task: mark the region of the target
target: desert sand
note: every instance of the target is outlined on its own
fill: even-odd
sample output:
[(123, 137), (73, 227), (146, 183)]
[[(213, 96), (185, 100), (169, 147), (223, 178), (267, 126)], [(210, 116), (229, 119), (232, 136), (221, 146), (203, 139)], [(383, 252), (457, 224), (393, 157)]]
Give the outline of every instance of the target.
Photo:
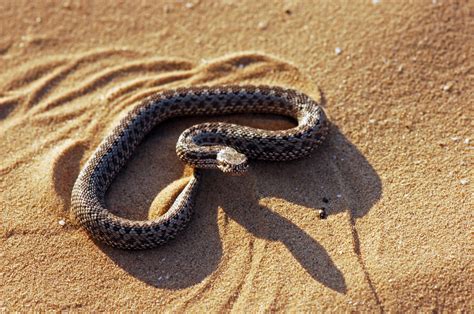
[[(63, 310), (210, 311), (338, 311), (473, 310), (473, 139), (473, 5), (467, 1), (233, 1), (63, 1), (0, 1), (0, 207), (1, 211), (0, 286), (0, 310)], [(332, 123), (327, 141), (310, 158), (284, 163), (253, 162), (246, 177), (230, 177), (215, 171), (205, 171), (192, 222), (176, 239), (157, 249), (133, 252), (114, 249), (91, 239), (70, 214), (70, 194), (78, 172), (102, 139), (127, 112), (150, 94), (174, 87), (218, 84), (265, 84), (296, 88), (320, 100), (320, 88), (327, 99), (325, 109)], [(241, 115), (220, 117), (176, 119), (155, 127), (117, 178), (107, 195), (107, 204), (116, 215), (139, 220), (166, 210), (193, 170), (181, 163), (175, 153), (175, 143), (182, 130), (203, 121), (226, 121), (270, 129), (290, 128), (293, 122), (281, 117)], [(328, 219), (319, 219), (318, 209), (327, 208)]]

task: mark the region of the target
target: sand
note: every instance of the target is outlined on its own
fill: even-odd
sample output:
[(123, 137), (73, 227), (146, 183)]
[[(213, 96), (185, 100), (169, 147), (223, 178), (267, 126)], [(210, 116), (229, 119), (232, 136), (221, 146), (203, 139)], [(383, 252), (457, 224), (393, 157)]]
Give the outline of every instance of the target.
[[(68, 1), (0, 1), (0, 207), (1, 211), (0, 286), (1, 310), (103, 310), (236, 311), (338, 311), (473, 310), (473, 265), (472, 261), (473, 183), (473, 6), (467, 1), (294, 1), (151, 1)], [(309, 159), (283, 163), (252, 162), (250, 172), (244, 177), (229, 177), (214, 171), (206, 171), (190, 226), (173, 241), (158, 249), (134, 252), (117, 250), (92, 240), (74, 220), (70, 212), (71, 188), (82, 166), (107, 132), (135, 105), (152, 93), (179, 86), (246, 83), (279, 85), (298, 89), (319, 100), (321, 88), (327, 99), (325, 109), (331, 120), (330, 137)], [(164, 212), (192, 171), (177, 159), (174, 148), (177, 137), (186, 128), (207, 119), (193, 118), (168, 121), (154, 129), (113, 184), (106, 199), (115, 214), (134, 219), (146, 219), (149, 214)], [(243, 115), (210, 118), (270, 129), (289, 128), (292, 122), (280, 117)], [(325, 206), (329, 218), (320, 220), (318, 210)]]

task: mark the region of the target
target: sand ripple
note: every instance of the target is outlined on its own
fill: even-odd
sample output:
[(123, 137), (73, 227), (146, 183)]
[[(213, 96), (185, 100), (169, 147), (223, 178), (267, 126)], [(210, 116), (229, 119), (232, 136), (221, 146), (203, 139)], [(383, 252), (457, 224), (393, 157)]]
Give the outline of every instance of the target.
[[(249, 175), (242, 178), (230, 178), (218, 173), (207, 172), (197, 204), (197, 213), (189, 228), (170, 244), (155, 250), (137, 253), (119, 251), (97, 244), (118, 269), (124, 270), (131, 279), (135, 278), (161, 291), (172, 290), (177, 292), (168, 305), (180, 311), (200, 303), (201, 309), (209, 298), (221, 300), (220, 304), (212, 304), (223, 309), (244, 309), (246, 302), (258, 302), (254, 297), (260, 291), (259, 303), (264, 308), (281, 308), (289, 302), (308, 302), (314, 298), (313, 291), (325, 291), (321, 298), (337, 298), (345, 294), (352, 283), (347, 282), (343, 274), (352, 262), (358, 265), (362, 280), (371, 285), (358, 244), (355, 219), (363, 216), (381, 196), (380, 179), (361, 154), (333, 125), (329, 142), (309, 159), (281, 164), (256, 162)], [(239, 83), (272, 84), (297, 88), (319, 99), (318, 87), (292, 64), (268, 55), (247, 52), (198, 63), (175, 58), (158, 58), (131, 50), (104, 50), (75, 55), (50, 57), (22, 65), (17, 74), (1, 87), (0, 108), (0, 135), (2, 160), (0, 170), (5, 179), (3, 185), (11, 179), (17, 187), (5, 186), (6, 204), (17, 204), (19, 191), (25, 203), (32, 205), (8, 213), (5, 220), (4, 242), (7, 246), (31, 224), (43, 232), (49, 228), (60, 228), (55, 222), (63, 218), (71, 228), (71, 232), (44, 234), (46, 241), (71, 243), (74, 250), (91, 250), (91, 241), (68, 215), (72, 185), (82, 165), (108, 131), (135, 105), (148, 96), (164, 89), (183, 86)], [(108, 206), (118, 215), (136, 219), (146, 219), (151, 209), (152, 216), (164, 211), (185, 183), (190, 173), (178, 160), (174, 152), (175, 141), (184, 128), (203, 120), (199, 118), (173, 120), (157, 127), (145, 141), (112, 186), (107, 198)], [(211, 118), (274, 129), (290, 127), (291, 123), (284, 118), (240, 115), (235, 117)], [(341, 247), (352, 256), (336, 264), (333, 257)], [(346, 241), (335, 246), (329, 244), (335, 232), (344, 233)], [(326, 206), (330, 215), (329, 220), (319, 220), (317, 210)], [(346, 216), (334, 227), (332, 217)], [(295, 284), (301, 286), (299, 295), (293, 294)], [(380, 301), (372, 289), (374, 304)], [(276, 282), (269, 287), (266, 282)]]

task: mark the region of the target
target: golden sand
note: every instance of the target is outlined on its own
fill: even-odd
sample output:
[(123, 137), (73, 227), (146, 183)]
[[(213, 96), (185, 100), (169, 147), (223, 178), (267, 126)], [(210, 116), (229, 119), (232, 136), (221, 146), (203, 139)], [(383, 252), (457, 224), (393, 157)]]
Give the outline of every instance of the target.
[[(161, 307), (173, 311), (233, 311), (314, 310), (473, 310), (472, 224), (473, 220), (473, 99), (472, 52), (473, 6), (466, 1), (320, 1), (166, 1), (91, 2), (70, 0), (33, 2), (0, 1), (0, 188), (1, 230), (0, 244), (0, 310), (56, 309), (61, 310), (112, 310), (125, 309), (156, 311)], [(229, 177), (217, 172), (206, 171), (196, 205), (196, 213), (188, 228), (169, 244), (154, 250), (134, 252), (116, 250), (91, 240), (70, 215), (70, 192), (80, 169), (108, 131), (135, 105), (147, 96), (167, 88), (230, 83), (279, 85), (298, 89), (319, 100), (319, 87), (327, 98), (326, 110), (332, 122), (328, 141), (308, 159), (284, 163), (253, 162), (248, 176)], [(168, 121), (153, 130), (115, 181), (107, 196), (107, 204), (116, 214), (133, 219), (144, 219), (164, 212), (191, 172), (176, 158), (174, 146), (183, 129), (207, 119), (191, 118)], [(273, 129), (290, 127), (292, 122), (276, 117), (244, 115), (211, 119)], [(329, 218), (320, 220), (318, 210), (325, 206)]]

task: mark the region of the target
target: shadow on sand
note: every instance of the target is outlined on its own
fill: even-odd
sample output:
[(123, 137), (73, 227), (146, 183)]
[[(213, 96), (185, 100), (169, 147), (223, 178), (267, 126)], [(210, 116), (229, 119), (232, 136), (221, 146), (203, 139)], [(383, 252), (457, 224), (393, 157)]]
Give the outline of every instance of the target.
[[(216, 171), (205, 171), (195, 207), (196, 212), (189, 226), (178, 235), (178, 239), (154, 250), (130, 252), (111, 248), (105, 245), (97, 243), (100, 248), (115, 262), (133, 276), (155, 287), (170, 289), (181, 289), (200, 283), (217, 269), (223, 253), (217, 222), (217, 208), (222, 207), (229, 218), (237, 222), (258, 238), (282, 242), (302, 267), (316, 280), (331, 289), (340, 293), (347, 293), (347, 288), (344, 276), (334, 263), (324, 248), (303, 230), (284, 217), (268, 208), (259, 204), (259, 198), (274, 197), (315, 210), (325, 207), (329, 216), (344, 211), (349, 211), (355, 254), (357, 254), (369, 285), (377, 300), (379, 300), (365, 267), (359, 248), (359, 239), (355, 226), (355, 220), (365, 215), (381, 195), (382, 188), (380, 178), (357, 148), (344, 137), (335, 125), (331, 125), (328, 139), (310, 158), (285, 163), (284, 168), (281, 163), (254, 162), (253, 167), (254, 175), (239, 177), (228, 177)], [(261, 189), (254, 186), (260, 182), (279, 182), (269, 187)], [(330, 191), (342, 191), (344, 202), (338, 201), (338, 196)], [(159, 176), (159, 172), (151, 172), (150, 177)], [(318, 224), (324, 221), (318, 219), (313, 223)], [(297, 185), (299, 193), (293, 193)]]

